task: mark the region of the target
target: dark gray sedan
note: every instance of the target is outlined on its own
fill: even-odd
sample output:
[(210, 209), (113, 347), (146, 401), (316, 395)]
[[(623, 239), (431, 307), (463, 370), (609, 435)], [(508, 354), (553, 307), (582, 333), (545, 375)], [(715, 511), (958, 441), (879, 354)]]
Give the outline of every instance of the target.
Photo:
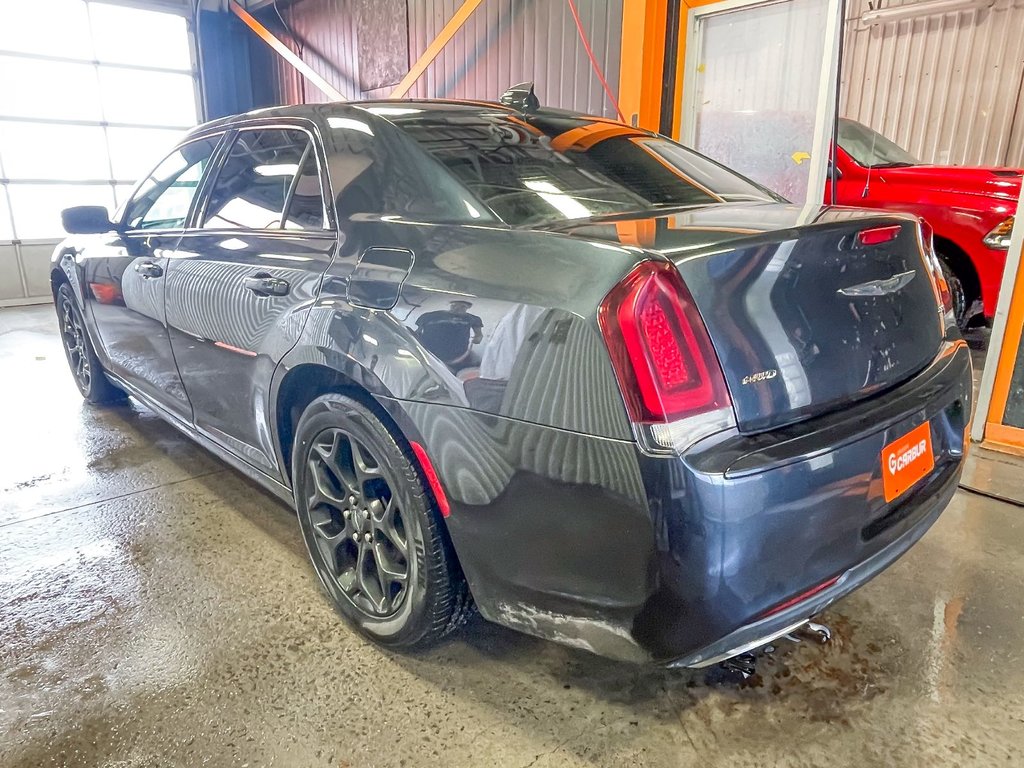
[(80, 207), (64, 212), (70, 237), (53, 254), (53, 289), (68, 357), (81, 393), (92, 403), (131, 395), (294, 507), (316, 572), (345, 619), (380, 644), (404, 648), (428, 646), (456, 627), (474, 603), (488, 620), (618, 659), (698, 667), (739, 654), (791, 631), (890, 565), (925, 533), (951, 498), (961, 471), (971, 407), (971, 369), (928, 234), (914, 217), (791, 206), (755, 184), (668, 139), (611, 121), (522, 104), (427, 101), (385, 101), (277, 108), (199, 126), (142, 181), (120, 212)]

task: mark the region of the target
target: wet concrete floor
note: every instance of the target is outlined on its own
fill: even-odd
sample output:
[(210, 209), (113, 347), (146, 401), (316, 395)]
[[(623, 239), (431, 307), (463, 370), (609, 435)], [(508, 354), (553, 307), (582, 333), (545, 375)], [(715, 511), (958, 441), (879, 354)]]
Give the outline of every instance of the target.
[[(291, 511), (137, 405), (101, 409), (84, 406), (67, 373), (50, 307), (0, 310), (0, 421), (6, 434), (0, 449), (0, 766), (432, 766), (1024, 766), (1024, 509), (963, 491), (933, 529), (902, 561), (826, 615), (836, 634), (830, 646), (782, 643), (745, 685), (696, 673), (631, 667), (533, 639), (476, 620), (443, 648), (415, 657), (390, 654), (371, 646), (344, 627), (318, 589)], [(1022, 475), (1013, 460), (975, 450), (975, 483)]]

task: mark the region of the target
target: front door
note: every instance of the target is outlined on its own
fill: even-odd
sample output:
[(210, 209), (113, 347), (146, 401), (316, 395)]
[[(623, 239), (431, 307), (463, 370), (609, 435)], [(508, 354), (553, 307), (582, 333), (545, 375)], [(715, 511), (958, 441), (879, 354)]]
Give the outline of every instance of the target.
[(87, 303), (99, 335), (105, 367), (187, 423), (192, 419), (191, 409), (176, 368), (165, 325), (164, 301), (168, 258), (178, 242), (200, 182), (220, 139), (216, 136), (187, 143), (174, 151), (140, 184), (126, 208), (120, 223), (123, 232), (118, 241), (107, 244), (95, 258), (84, 258)]
[(298, 339), (323, 276), (335, 254), (338, 239), (324, 202), (324, 165), (310, 131), (298, 127), (244, 128), (236, 134), (192, 228), (182, 236), (170, 260), (167, 279), (167, 319), (174, 355), (193, 410), (195, 427), (253, 466), (274, 477), (280, 477), (272, 441), (272, 425), (266, 424), (270, 383), (277, 364)]

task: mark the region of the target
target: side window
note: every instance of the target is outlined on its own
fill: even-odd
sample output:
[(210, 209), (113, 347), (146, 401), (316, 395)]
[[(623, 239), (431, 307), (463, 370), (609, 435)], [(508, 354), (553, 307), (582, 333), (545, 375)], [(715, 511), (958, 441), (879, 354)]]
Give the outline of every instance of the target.
[(280, 229), (283, 223), (287, 229), (323, 229), (325, 225), (319, 176), (313, 147), (308, 135), (299, 130), (265, 129), (240, 131), (210, 191), (203, 228)]
[[(371, 118), (357, 118), (341, 113), (327, 118), (328, 128), (324, 135), (329, 176), (335, 197), (335, 210), (340, 220), (344, 221), (357, 214), (398, 215), (422, 221), (467, 223), (493, 221), (494, 217), (482, 203), (470, 193), (436, 160), (421, 149), (404, 131), (386, 123), (379, 123)], [(440, 142), (455, 141), (433, 130), (433, 139)]]
[(184, 144), (174, 151), (145, 178), (126, 207), (124, 222), (129, 229), (172, 229), (183, 227), (200, 181), (219, 141), (219, 136)]
[(323, 199), (318, 167), (315, 153), (311, 144), (307, 144), (305, 159), (295, 180), (291, 198), (288, 202), (284, 217), (284, 228), (292, 230), (316, 230), (325, 228)]

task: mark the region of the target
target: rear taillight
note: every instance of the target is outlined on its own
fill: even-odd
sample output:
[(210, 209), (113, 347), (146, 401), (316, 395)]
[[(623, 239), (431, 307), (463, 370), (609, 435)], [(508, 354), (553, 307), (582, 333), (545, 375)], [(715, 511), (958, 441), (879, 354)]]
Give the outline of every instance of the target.
[(706, 328), (689, 292), (675, 267), (667, 263), (644, 261), (628, 274), (607, 296), (600, 307), (599, 321), (631, 419), (637, 424), (664, 424), (730, 407), (730, 399), (721, 368)]
[(925, 220), (919, 219), (923, 250), (927, 261), (942, 313), (947, 321), (956, 322), (953, 313), (953, 299), (940, 262), (934, 250), (934, 230)]

